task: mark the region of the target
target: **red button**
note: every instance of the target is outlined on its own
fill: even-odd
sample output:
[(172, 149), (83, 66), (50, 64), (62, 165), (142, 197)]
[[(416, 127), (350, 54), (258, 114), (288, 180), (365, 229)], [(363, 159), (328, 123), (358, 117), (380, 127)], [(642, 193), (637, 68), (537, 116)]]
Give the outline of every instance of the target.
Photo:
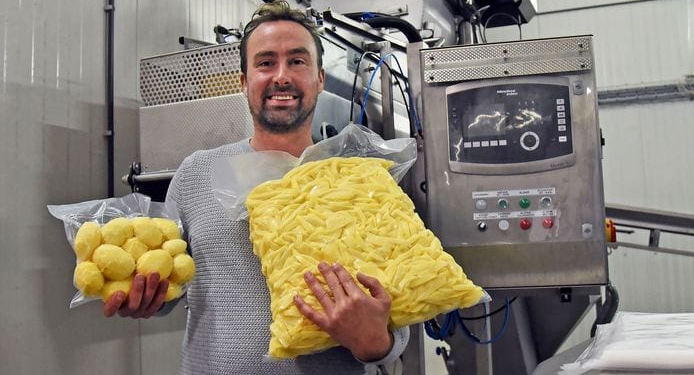
[(545, 218), (542, 223), (543, 227), (547, 229), (549, 229), (553, 227), (553, 220), (549, 218)]
[(531, 220), (527, 219), (522, 219), (520, 222), (520, 227), (524, 230), (526, 230), (530, 228), (532, 224)]

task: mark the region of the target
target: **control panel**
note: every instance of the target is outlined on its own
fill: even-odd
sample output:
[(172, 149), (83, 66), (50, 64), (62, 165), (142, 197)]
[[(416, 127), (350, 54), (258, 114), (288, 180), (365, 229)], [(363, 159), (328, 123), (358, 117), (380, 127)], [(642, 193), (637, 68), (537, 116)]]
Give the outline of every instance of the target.
[(413, 87), (421, 86), (427, 193), (426, 225), (439, 237), (445, 250), (455, 258), (474, 281), (487, 288), (529, 288), (604, 284), (607, 280), (607, 263), (604, 231), (595, 229), (604, 226), (604, 207), (599, 134), (591, 36), (581, 36), (506, 43), (435, 48), (409, 47), (410, 76), (418, 75)]

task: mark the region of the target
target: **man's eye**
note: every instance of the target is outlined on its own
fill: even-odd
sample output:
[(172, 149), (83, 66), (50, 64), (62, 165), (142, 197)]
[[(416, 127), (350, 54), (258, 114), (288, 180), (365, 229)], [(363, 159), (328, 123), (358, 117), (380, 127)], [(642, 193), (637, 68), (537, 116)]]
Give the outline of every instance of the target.
[(293, 61), (292, 59), (292, 64), (296, 65), (300, 65), (305, 64), (305, 61), (302, 59), (294, 59)]
[(262, 61), (258, 63), (257, 66), (262, 67), (264, 67), (271, 66), (271, 62), (269, 61)]

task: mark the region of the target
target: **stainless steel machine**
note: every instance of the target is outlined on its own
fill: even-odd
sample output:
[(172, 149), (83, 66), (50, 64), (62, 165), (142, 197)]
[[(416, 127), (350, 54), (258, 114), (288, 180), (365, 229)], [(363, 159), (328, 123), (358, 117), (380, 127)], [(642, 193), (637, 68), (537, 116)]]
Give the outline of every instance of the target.
[(553, 355), (567, 336), (590, 308), (600, 300), (600, 287), (608, 283), (605, 214), (601, 165), (601, 138), (597, 118), (597, 96), (593, 66), (592, 38), (588, 36), (570, 37), (502, 43), (426, 48), (421, 44), (410, 44), (408, 48), (408, 77), (421, 112), (424, 144), (426, 205), (426, 224), (440, 239), (444, 247), (461, 265), (470, 278), (490, 292), (497, 305), (506, 299), (506, 314), (493, 314), (479, 308), (463, 315), (480, 315), (467, 322), (482, 340), (458, 334), (445, 338), (451, 348), (443, 357), (450, 374), (531, 374), (539, 362)]
[(601, 285), (607, 283), (607, 258), (605, 238), (600, 135), (598, 125), (591, 36), (575, 37), (427, 49), (413, 46), (408, 50), (410, 79), (421, 78), (413, 87), (419, 86), (426, 159), (427, 224), (440, 238), (445, 249), (461, 263), (470, 277), (485, 288), (494, 289), (556, 287)]

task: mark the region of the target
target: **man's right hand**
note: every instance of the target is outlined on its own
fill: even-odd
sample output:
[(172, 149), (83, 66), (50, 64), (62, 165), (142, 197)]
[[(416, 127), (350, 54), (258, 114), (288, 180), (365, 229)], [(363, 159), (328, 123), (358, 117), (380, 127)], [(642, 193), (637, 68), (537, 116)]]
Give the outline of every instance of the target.
[(115, 316), (116, 311), (121, 317), (144, 318), (148, 318), (155, 314), (163, 305), (168, 287), (168, 280), (160, 281), (160, 277), (158, 273), (153, 273), (146, 277), (143, 275), (135, 275), (128, 298), (122, 290), (115, 293), (106, 301), (103, 307), (104, 316), (109, 317)]

